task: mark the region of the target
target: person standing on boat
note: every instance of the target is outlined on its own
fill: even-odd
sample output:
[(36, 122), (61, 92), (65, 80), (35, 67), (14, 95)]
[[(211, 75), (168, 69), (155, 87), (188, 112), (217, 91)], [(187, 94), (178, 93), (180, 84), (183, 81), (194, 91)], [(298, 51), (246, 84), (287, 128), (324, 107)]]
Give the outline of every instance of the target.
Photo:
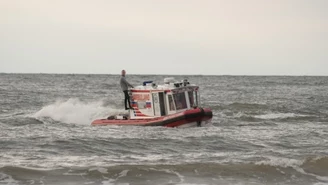
[[(127, 83), (127, 80), (125, 78), (126, 71), (124, 70), (122, 70), (121, 73), (120, 83), (122, 90), (124, 93), (124, 98), (125, 96), (124, 102), (125, 108), (126, 110), (130, 109), (134, 109), (131, 107), (130, 98), (130, 97), (128, 93), (128, 87), (134, 88), (133, 87), (128, 81)], [(128, 106), (127, 104), (128, 102)]]

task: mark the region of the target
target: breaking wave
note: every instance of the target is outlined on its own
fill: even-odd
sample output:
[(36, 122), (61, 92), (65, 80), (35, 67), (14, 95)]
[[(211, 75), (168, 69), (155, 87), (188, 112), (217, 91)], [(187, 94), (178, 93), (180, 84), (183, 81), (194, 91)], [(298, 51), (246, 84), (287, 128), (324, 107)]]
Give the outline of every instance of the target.
[[(303, 160), (278, 159), (272, 159), (261, 161), (254, 163), (226, 164), (205, 163), (183, 164), (170, 164), (138, 165), (134, 164), (128, 165), (104, 166), (92, 166), (81, 168), (64, 168), (49, 170), (12, 166), (0, 167), (0, 183), (9, 183), (16, 184), (17, 180), (13, 178), (25, 173), (20, 180), (27, 182), (33, 180), (41, 180), (45, 181), (58, 178), (58, 176), (62, 179), (77, 181), (81, 183), (93, 182), (98, 184), (102, 182), (117, 183), (124, 181), (131, 182), (131, 181), (149, 184), (163, 182), (160, 184), (179, 184), (190, 183), (194, 180), (204, 181), (195, 184), (215, 184), (220, 181), (215, 177), (220, 176), (222, 180), (232, 178), (244, 178), (248, 180), (258, 176), (265, 177), (268, 179), (282, 179), (290, 177), (289, 181), (294, 181), (298, 184), (299, 182), (306, 181), (310, 182), (316, 179), (323, 183), (328, 183), (326, 168), (327, 170), (327, 157), (311, 158)], [(223, 182), (218, 184), (225, 184)], [(100, 182), (94, 182), (98, 180)]]
[(270, 114), (259, 115), (255, 115), (254, 117), (259, 119), (263, 119), (267, 120), (272, 119), (282, 119), (291, 118), (302, 117), (306, 117), (306, 115), (303, 115), (291, 113), (268, 113)]

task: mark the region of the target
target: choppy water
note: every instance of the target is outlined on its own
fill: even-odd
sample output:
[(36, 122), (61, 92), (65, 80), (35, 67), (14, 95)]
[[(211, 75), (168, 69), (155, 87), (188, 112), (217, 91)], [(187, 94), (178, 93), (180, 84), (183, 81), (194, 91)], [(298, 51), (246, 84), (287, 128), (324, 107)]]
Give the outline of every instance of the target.
[[(105, 117), (110, 114), (123, 112), (123, 96), (117, 83), (119, 75), (72, 75), (28, 74), (0, 74), (0, 184), (130, 184), (177, 184), (181, 185), (218, 184), (308, 184), (321, 185), (328, 184), (328, 77), (259, 77), (227, 76), (175, 76), (176, 79), (188, 78), (192, 83), (200, 84), (202, 105), (213, 109), (213, 126), (197, 128), (177, 128), (118, 126), (93, 127), (89, 125), (93, 119)], [(126, 77), (130, 82), (136, 85), (145, 80), (153, 80), (160, 84), (165, 76), (134, 75)]]

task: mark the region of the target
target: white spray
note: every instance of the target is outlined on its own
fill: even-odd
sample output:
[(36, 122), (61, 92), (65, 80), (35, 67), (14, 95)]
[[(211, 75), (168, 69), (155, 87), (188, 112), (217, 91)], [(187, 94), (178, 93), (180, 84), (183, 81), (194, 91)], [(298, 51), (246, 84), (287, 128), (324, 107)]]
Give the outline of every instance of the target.
[(32, 117), (34, 117), (38, 119), (48, 117), (56, 121), (59, 121), (65, 123), (87, 124), (91, 124), (94, 119), (98, 119), (105, 118), (110, 115), (121, 113), (123, 110), (110, 107), (105, 107), (102, 101), (92, 102), (83, 102), (76, 98), (72, 98), (65, 101), (61, 100), (57, 100), (55, 103), (44, 107), (39, 111), (35, 113)]

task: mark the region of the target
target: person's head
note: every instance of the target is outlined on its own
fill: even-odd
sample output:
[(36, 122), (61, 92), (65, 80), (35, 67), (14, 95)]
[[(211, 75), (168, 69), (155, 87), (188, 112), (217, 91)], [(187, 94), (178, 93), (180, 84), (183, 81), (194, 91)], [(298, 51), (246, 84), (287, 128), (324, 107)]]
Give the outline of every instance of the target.
[(125, 76), (126, 72), (125, 70), (122, 70), (121, 73), (122, 76)]

